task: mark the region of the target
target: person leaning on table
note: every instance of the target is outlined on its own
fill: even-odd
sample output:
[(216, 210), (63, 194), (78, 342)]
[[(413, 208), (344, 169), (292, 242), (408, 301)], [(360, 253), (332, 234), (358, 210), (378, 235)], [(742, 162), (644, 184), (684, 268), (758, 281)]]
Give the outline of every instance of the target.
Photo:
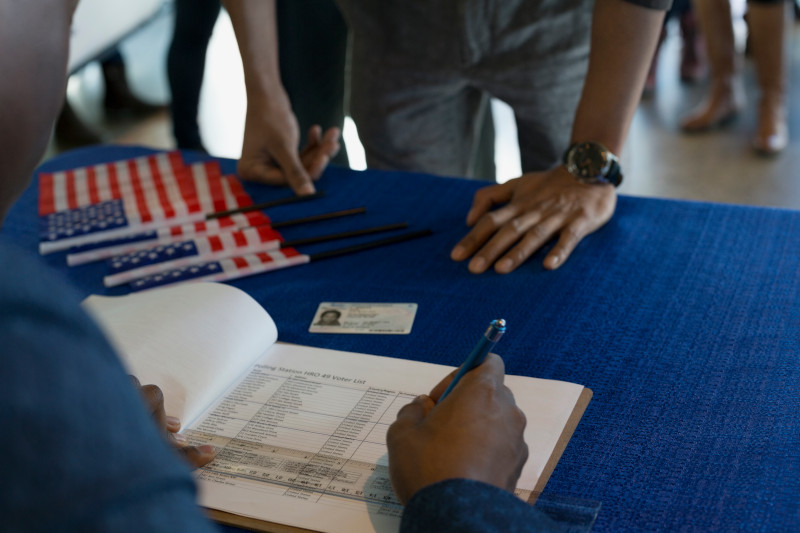
[[(604, 225), (614, 213), (619, 172), (594, 167), (594, 160), (618, 157), (637, 107), (670, 0), (354, 0), (337, 0), (350, 27), (352, 39), (350, 108), (365, 147), (369, 167), (422, 172), (451, 176), (467, 174), (487, 94), (500, 98), (513, 108), (518, 126), (523, 175), (517, 179), (478, 190), (465, 220), (472, 229), (451, 251), (452, 260), (467, 261), (469, 270), (477, 275), (491, 268), (503, 274), (513, 271), (552, 238), (559, 238), (542, 263), (546, 269), (560, 268), (583, 238)], [(263, 62), (244, 67), (248, 91), (247, 134), (237, 172), (242, 178), (289, 185), (300, 195), (314, 191), (312, 180), (284, 147), (295, 145), (281, 138), (292, 135), (296, 142), (296, 128), (271, 126), (294, 123), (274, 62)], [(243, 54), (253, 55), (275, 41), (275, 25), (259, 24), (255, 32), (236, 31)], [(252, 20), (267, 20), (276, 0), (239, 0), (239, 10), (251, 3), (265, 14)], [(580, 151), (569, 149), (579, 142)], [(233, 21), (243, 17), (234, 11)]]
[[(138, 391), (96, 325), (80, 309), (78, 296), (38, 260), (0, 240), (0, 341), (4, 349), (0, 358), (0, 424), (7, 430), (0, 444), (3, 467), (0, 476), (0, 514), (5, 531), (209, 531), (213, 528), (196, 506), (194, 484), (187, 467), (163, 436), (177, 431), (180, 422), (166, 417), (158, 389), (150, 386)], [(421, 396), (401, 409), (387, 436), (391, 482), (399, 499), (406, 504), (401, 531), (528, 531), (555, 527), (546, 517), (511, 494), (528, 454), (522, 436), (525, 420), (503, 382), (503, 362), (493, 354), (459, 383), (447, 400), (434, 409), (435, 401), (448, 381), (441, 382), (429, 396)], [(60, 0), (0, 0), (0, 142), (0, 222), (30, 177), (42, 153), (64, 92), (69, 23), (75, 2)], [(197, 466), (212, 459), (211, 449), (183, 447), (184, 457)]]

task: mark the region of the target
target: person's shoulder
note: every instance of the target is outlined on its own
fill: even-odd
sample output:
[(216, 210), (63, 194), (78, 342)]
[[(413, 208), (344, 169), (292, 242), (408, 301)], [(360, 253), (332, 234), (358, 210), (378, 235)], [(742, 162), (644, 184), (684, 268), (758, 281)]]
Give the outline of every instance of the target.
[(0, 337), (6, 345), (0, 360), (0, 427), (8, 428), (8, 438), (0, 439), (0, 454), (6, 461), (5, 477), (14, 482), (13, 498), (0, 497), (0, 513), (9, 531), (209, 531), (213, 528), (196, 509), (194, 485), (190, 473), (160, 435), (114, 351), (96, 324), (79, 306), (79, 294), (69, 286), (68, 282), (38, 257), (7, 242), (0, 242)]
[[(70, 347), (74, 349), (73, 358), (83, 360), (90, 365), (90, 360), (103, 361), (107, 364), (118, 365), (116, 354), (96, 324), (80, 306), (81, 296), (62, 274), (45, 263), (42, 258), (0, 238), (0, 334), (16, 339), (15, 352), (34, 354), (41, 365), (58, 360), (59, 353)], [(65, 342), (67, 338), (80, 346)]]
[(16, 304), (22, 303), (55, 305), (67, 309), (78, 304), (80, 299), (77, 293), (59, 273), (45, 264), (41, 258), (26, 250), (20, 248), (4, 239), (0, 238), (0, 301), (3, 305)]

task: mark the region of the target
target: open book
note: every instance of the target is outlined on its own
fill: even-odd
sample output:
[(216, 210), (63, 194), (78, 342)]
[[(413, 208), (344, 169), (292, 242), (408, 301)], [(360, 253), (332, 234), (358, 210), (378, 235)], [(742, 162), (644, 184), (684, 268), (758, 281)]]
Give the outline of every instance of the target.
[[(131, 373), (143, 383), (156, 383), (164, 391), (167, 414), (180, 417), (190, 443), (212, 443), (219, 451), (213, 463), (195, 473), (200, 487), (200, 502), (218, 521), (266, 531), (323, 531), (327, 532), (398, 531), (402, 508), (393, 495), (388, 475), (385, 435), (398, 410), (419, 394), (429, 392), (452, 368), (441, 365), (278, 343), (276, 326), (265, 310), (246, 293), (225, 284), (196, 283), (119, 297), (90, 296), (84, 304), (110, 338)], [(591, 391), (577, 384), (508, 375), (506, 381), (528, 421), (524, 436), (530, 452), (517, 489), (518, 496), (529, 501), (542, 490), (591, 397)]]

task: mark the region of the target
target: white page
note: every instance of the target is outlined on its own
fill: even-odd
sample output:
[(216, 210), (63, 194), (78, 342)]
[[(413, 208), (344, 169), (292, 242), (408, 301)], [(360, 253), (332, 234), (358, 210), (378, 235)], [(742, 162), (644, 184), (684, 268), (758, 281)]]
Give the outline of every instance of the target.
[(246, 293), (233, 287), (214, 283), (196, 283), (154, 290), (119, 297), (89, 296), (82, 305), (95, 319), (111, 341), (129, 372), (137, 377), (142, 384), (156, 384), (164, 391), (166, 413), (181, 419), (186, 427), (262, 354), (277, 338), (276, 326), (265, 310)]
[[(220, 450), (216, 460), (197, 473), (203, 506), (253, 518), (326, 532), (398, 531), (401, 508), (394, 498), (387, 474), (385, 432), (399, 409), (419, 393), (426, 393), (452, 369), (445, 366), (277, 343), (267, 351), (243, 377), (186, 432), (193, 443), (211, 442)], [(524, 435), (530, 454), (519, 481), (518, 494), (525, 500), (538, 480), (583, 389), (581, 385), (507, 375), (506, 381), (529, 420)]]

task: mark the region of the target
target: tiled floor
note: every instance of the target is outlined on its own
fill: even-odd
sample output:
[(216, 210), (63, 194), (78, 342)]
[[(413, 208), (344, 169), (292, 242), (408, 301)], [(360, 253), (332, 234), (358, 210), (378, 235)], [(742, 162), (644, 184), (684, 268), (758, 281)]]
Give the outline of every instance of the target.
[[(620, 190), (622, 194), (676, 198), (794, 208), (800, 208), (800, 97), (790, 103), (790, 129), (794, 135), (789, 148), (779, 157), (767, 159), (755, 155), (749, 147), (749, 137), (755, 122), (754, 104), (757, 98), (751, 65), (746, 65), (745, 72), (748, 106), (738, 119), (726, 129), (699, 135), (683, 135), (678, 128), (679, 119), (702, 99), (706, 85), (684, 86), (678, 80), (679, 41), (676, 28), (671, 28), (661, 53), (657, 90), (653, 98), (642, 103), (634, 119), (622, 157), (626, 178)], [(218, 22), (210, 47), (200, 109), (200, 125), (206, 145), (214, 155), (237, 157), (240, 150), (246, 102), (242, 71), (230, 22), (224, 14)], [(143, 120), (108, 121), (104, 119), (101, 104), (102, 85), (99, 68), (91, 66), (72, 79), (68, 93), (80, 113), (111, 142), (140, 144), (164, 148), (172, 147), (168, 115), (164, 112)], [(137, 92), (152, 102), (168, 101), (164, 55), (170, 37), (171, 23), (168, 16), (155, 22), (127, 41), (123, 46), (131, 82)], [(498, 138), (497, 144), (498, 178), (504, 180), (520, 172), (512, 115), (501, 110), (496, 115)], [(800, 34), (796, 34), (793, 50), (792, 88), (800, 87)], [(345, 135), (354, 167), (363, 166), (363, 158), (351, 142), (355, 134), (347, 127)]]

